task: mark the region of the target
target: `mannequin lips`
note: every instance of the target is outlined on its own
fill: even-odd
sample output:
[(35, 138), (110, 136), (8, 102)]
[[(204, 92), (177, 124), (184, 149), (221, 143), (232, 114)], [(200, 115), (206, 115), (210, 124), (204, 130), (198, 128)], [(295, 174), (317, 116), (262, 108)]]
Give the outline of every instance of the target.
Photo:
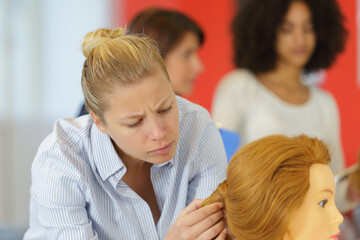
[(339, 231), (338, 233), (330, 237), (330, 238), (338, 240), (338, 237), (340, 233)]

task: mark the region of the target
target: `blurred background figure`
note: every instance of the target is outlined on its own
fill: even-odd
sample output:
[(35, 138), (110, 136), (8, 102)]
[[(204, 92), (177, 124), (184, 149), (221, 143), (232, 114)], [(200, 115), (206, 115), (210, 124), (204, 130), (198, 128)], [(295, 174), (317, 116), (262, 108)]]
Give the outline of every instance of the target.
[[(185, 96), (192, 93), (195, 81), (199, 73), (203, 71), (203, 65), (198, 55), (198, 50), (204, 41), (204, 33), (200, 26), (194, 21), (184, 14), (177, 11), (150, 7), (138, 13), (129, 24), (129, 31), (133, 33), (144, 34), (155, 40), (158, 44), (162, 56), (165, 62), (171, 81), (174, 92), (178, 95)], [(88, 113), (83, 105), (79, 116)]]
[(198, 50), (204, 41), (204, 33), (200, 26), (193, 20), (184, 14), (177, 11), (158, 8), (149, 8), (140, 12), (130, 23), (129, 30), (135, 33), (143, 33), (154, 39), (159, 45), (161, 54), (165, 61), (166, 67), (169, 73), (173, 89), (177, 95), (185, 96), (192, 93), (195, 81), (199, 73), (203, 71), (203, 65), (198, 55)]
[(306, 85), (302, 80), (303, 72), (311, 72), (330, 67), (338, 54), (343, 51), (347, 32), (343, 26), (344, 18), (335, 0), (306, 0), (302, 1), (284, 0), (269, 1), (265, 0), (243, 0), (233, 22), (232, 29), (234, 37), (234, 60), (236, 69), (226, 75), (219, 84), (214, 96), (212, 114), (214, 120), (220, 122), (224, 128), (236, 131), (241, 135), (243, 145), (263, 136), (274, 134), (281, 134), (292, 135), (305, 134), (318, 137), (327, 143), (333, 153), (333, 160), (329, 167), (336, 173), (344, 168), (343, 155), (340, 137), (339, 115), (336, 101), (331, 94), (313, 85)]

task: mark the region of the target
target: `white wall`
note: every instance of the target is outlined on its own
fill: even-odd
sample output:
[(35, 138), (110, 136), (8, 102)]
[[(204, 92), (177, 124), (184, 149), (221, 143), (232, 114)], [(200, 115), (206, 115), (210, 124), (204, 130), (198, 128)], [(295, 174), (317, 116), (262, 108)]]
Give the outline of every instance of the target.
[(72, 117), (76, 115), (83, 100), (80, 82), (82, 65), (84, 60), (81, 50), (81, 39), (88, 32), (100, 27), (113, 27), (113, 0), (0, 0), (0, 162), (0, 225), (9, 221), (24, 226), (28, 226), (28, 214), (30, 175), (30, 166), (39, 145), (43, 138), (50, 133), (53, 123), (57, 118)]

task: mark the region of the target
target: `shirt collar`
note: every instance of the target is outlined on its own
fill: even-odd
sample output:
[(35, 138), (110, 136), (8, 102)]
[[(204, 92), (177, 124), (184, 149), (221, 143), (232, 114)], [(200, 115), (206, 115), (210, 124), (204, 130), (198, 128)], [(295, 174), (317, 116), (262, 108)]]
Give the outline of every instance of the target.
[(93, 160), (97, 168), (101, 178), (104, 181), (108, 179), (112, 175), (121, 170), (120, 179), (125, 174), (126, 168), (124, 164), (119, 157), (115, 149), (109, 136), (103, 133), (97, 128), (95, 124), (92, 125), (90, 140), (91, 138), (92, 154)]
[(164, 167), (170, 167), (174, 164), (174, 160), (175, 156), (173, 158), (166, 162), (161, 164), (153, 164), (153, 167), (159, 168)]

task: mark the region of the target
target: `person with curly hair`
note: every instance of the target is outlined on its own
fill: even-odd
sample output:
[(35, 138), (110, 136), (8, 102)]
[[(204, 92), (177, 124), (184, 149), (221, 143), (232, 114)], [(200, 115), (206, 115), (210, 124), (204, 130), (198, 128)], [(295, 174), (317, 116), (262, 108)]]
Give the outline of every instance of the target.
[(297, 135), (302, 133), (318, 137), (328, 144), (333, 155), (333, 160), (329, 167), (336, 173), (344, 168), (344, 160), (340, 137), (339, 113), (336, 101), (331, 94), (313, 85), (305, 84), (302, 78), (303, 73), (308, 73), (327, 68), (331, 66), (339, 53), (343, 51), (347, 34), (346, 30), (343, 25), (344, 18), (335, 0), (241, 0), (239, 4), (239, 8), (232, 25), (234, 53), (234, 61), (236, 69), (224, 76), (217, 87), (213, 101), (212, 116), (215, 121), (220, 122), (223, 127), (237, 132), (241, 135), (242, 146), (263, 136), (275, 134)]
[(336, 187), (333, 173), (328, 165), (331, 161), (329, 150), (325, 143), (318, 139), (302, 135), (294, 137), (289, 137), (282, 135), (271, 135), (254, 141), (241, 148), (232, 158), (229, 164), (227, 172), (227, 179), (221, 183), (211, 196), (204, 200), (202, 206), (207, 206), (215, 202), (223, 202), (228, 230), (227, 239), (248, 240), (321, 240), (337, 239), (340, 233), (339, 226), (343, 222), (343, 217), (338, 210), (334, 201)]

